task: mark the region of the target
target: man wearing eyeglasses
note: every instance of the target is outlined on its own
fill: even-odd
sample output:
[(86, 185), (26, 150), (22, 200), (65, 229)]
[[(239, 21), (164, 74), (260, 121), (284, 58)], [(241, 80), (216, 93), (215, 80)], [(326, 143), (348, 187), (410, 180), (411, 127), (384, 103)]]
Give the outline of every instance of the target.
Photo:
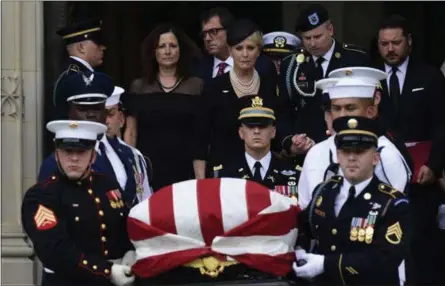
[[(227, 28), (235, 21), (234, 17), (227, 8), (221, 7), (216, 7), (204, 12), (201, 16), (201, 31), (200, 36), (203, 40), (204, 46), (208, 54), (208, 56), (202, 58), (202, 59), (195, 67), (196, 76), (200, 77), (206, 83), (215, 77), (223, 74), (231, 70), (233, 66), (233, 60), (230, 54), (226, 39), (226, 34)], [(272, 61), (263, 56), (259, 56), (256, 62), (256, 68), (258, 72), (264, 74), (278, 78), (274, 65)]]

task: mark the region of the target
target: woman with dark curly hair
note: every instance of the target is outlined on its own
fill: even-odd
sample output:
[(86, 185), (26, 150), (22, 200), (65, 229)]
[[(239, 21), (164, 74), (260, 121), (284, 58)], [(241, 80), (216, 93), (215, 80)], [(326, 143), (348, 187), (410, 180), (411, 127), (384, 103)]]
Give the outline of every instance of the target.
[(128, 111), (127, 125), (124, 135), (125, 141), (131, 145), (136, 147), (145, 155), (149, 157), (152, 163), (153, 171), (152, 185), (154, 190), (166, 185), (193, 178), (192, 155), (192, 141), (187, 139), (191, 136), (195, 115), (195, 105), (202, 92), (203, 86), (202, 79), (190, 76), (191, 66), (200, 55), (200, 51), (184, 32), (170, 24), (163, 24), (156, 27), (142, 42), (141, 55), (144, 73), (142, 77), (134, 80), (131, 85), (130, 92), (124, 103)]

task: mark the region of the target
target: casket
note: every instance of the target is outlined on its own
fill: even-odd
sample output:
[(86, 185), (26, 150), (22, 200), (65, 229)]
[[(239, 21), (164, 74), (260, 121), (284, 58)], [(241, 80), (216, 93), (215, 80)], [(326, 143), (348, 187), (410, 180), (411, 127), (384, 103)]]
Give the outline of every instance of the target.
[(215, 178), (216, 179), (193, 180), (177, 183), (161, 189), (146, 200), (135, 206), (130, 212), (128, 220), (128, 232), (136, 253), (136, 261), (131, 270), (138, 279), (137, 285), (294, 285), (289, 276), (292, 272), (292, 264), (295, 260), (294, 248), (298, 234), (297, 219), (300, 210), (295, 200), (268, 189), (260, 184), (243, 179)]

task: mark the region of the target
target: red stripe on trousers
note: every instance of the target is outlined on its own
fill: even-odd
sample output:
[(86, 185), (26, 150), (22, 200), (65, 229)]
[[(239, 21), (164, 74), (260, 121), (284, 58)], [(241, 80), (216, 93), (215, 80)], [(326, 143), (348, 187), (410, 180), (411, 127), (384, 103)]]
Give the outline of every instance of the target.
[(170, 184), (170, 186), (163, 188), (160, 190), (148, 200), (150, 205), (149, 206), (150, 224), (155, 228), (161, 229), (168, 233), (177, 234), (174, 212), (173, 203), (173, 188)]
[(261, 211), (271, 205), (270, 195), (270, 191), (265, 192), (265, 187), (255, 182), (251, 181), (246, 181), (246, 200), (248, 215), (248, 219), (250, 219), (257, 215)]
[(198, 210), (201, 229), (204, 241), (208, 247), (210, 246), (215, 236), (224, 234), (224, 230), (222, 218), (222, 212), (220, 196), (220, 180), (208, 179), (204, 180), (199, 180), (197, 184), (197, 194)]

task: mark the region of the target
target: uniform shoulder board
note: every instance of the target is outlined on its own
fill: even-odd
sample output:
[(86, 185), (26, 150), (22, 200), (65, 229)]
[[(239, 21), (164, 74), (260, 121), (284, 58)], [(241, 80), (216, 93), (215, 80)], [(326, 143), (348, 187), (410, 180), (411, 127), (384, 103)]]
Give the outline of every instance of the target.
[(67, 71), (76, 72), (76, 73), (80, 72), (80, 67), (78, 65), (74, 64), (70, 64), (70, 65), (67, 70)]
[(215, 171), (215, 172), (223, 169), (223, 165), (221, 164), (222, 165), (215, 166), (213, 167), (213, 171)]
[(303, 54), (301, 55), (305, 56), (306, 52), (304, 48), (299, 48), (301, 49), (297, 49), (291, 52), (290, 54), (283, 58), (283, 61), (294, 56), (298, 57), (298, 55)]
[(366, 50), (359, 46), (351, 44), (345, 44), (344, 42), (343, 47), (345, 49), (351, 51), (360, 52), (366, 54)]
[(379, 191), (389, 196), (393, 199), (396, 199), (405, 198), (405, 195), (401, 192), (391, 186), (384, 183), (380, 183), (378, 187)]

